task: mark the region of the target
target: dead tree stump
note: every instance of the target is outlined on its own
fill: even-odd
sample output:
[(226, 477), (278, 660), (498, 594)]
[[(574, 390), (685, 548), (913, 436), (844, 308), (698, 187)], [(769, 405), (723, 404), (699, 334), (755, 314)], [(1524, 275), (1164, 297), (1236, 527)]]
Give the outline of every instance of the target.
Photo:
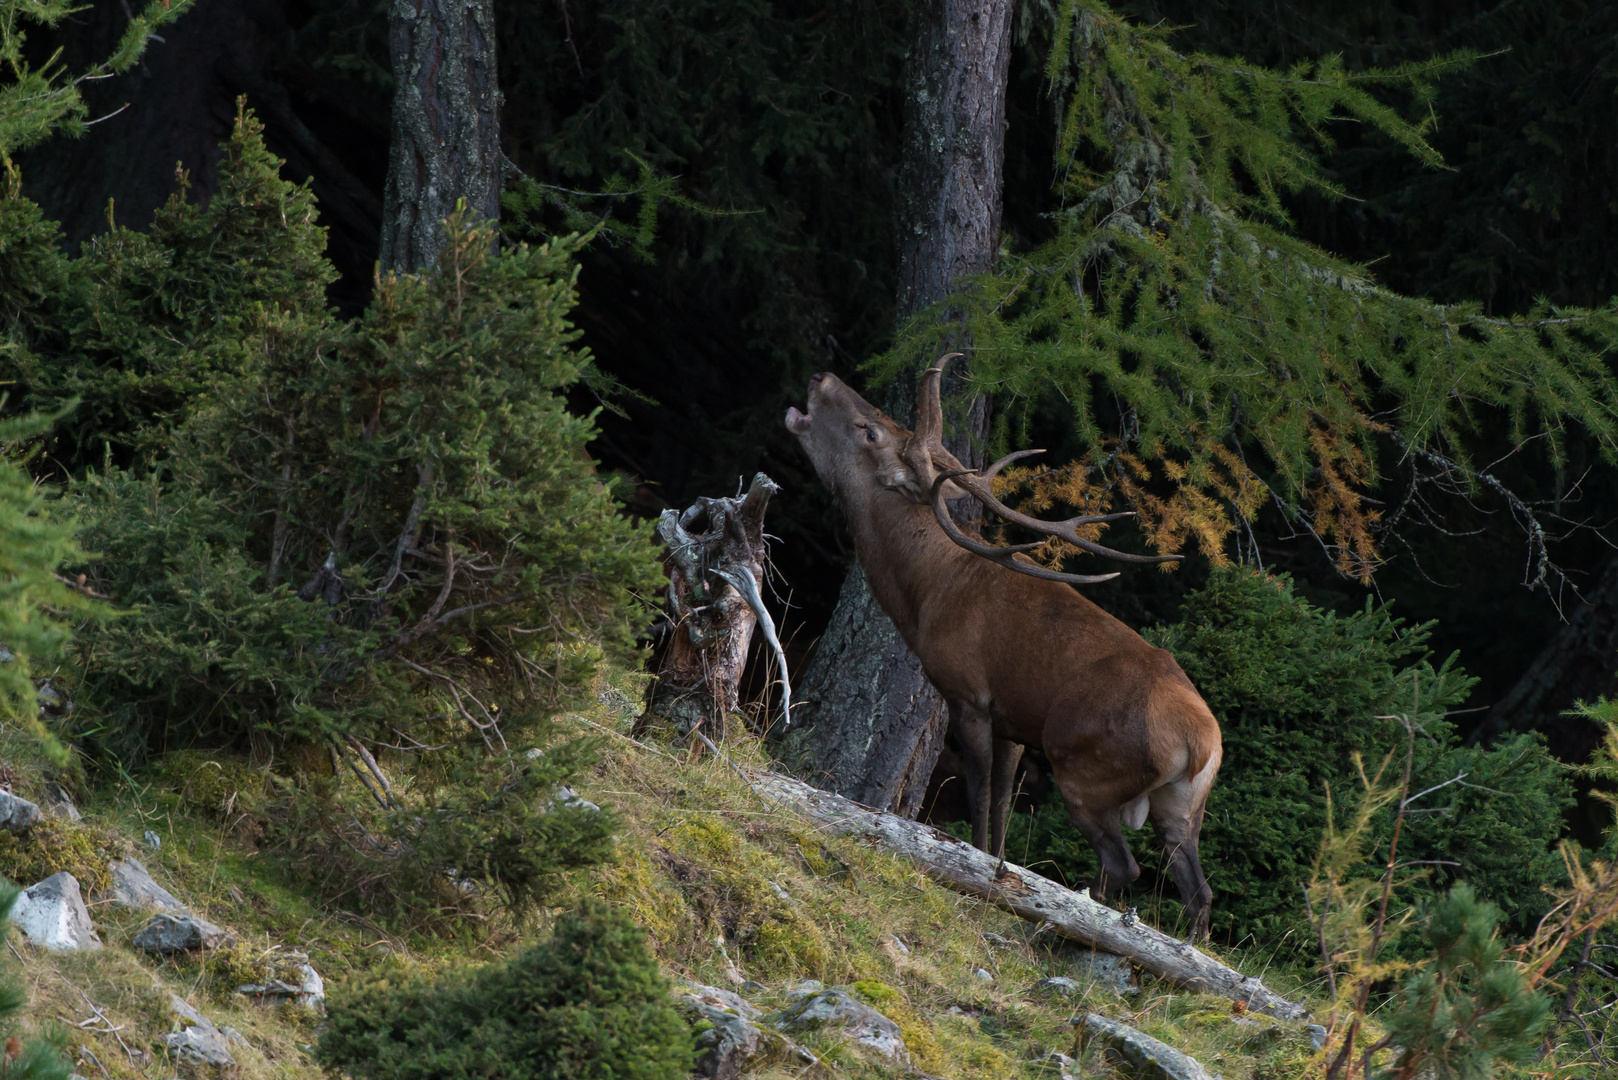
[(683, 734), (700, 733), (716, 740), (724, 736), (726, 718), (739, 709), (741, 679), (755, 628), (761, 628), (776, 657), (782, 689), (783, 711), (790, 715), (790, 688), (778, 636), (761, 596), (767, 550), (763, 535), (763, 521), (769, 498), (780, 489), (766, 474), (757, 473), (743, 498), (700, 498), (683, 512), (664, 511), (656, 529), (668, 548), (665, 558), (669, 579), (665, 609), (668, 639), (640, 729), (655, 716), (669, 720)]

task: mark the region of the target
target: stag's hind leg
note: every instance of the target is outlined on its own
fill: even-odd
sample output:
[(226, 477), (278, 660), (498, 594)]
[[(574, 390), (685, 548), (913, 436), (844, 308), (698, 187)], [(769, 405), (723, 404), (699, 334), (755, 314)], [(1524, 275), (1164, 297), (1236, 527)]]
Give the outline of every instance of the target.
[(1156, 788), (1150, 794), (1150, 817), (1163, 841), (1170, 871), (1176, 885), (1189, 922), (1189, 939), (1195, 941), (1208, 937), (1212, 892), (1201, 867), (1198, 851), (1201, 827), (1209, 791), (1219, 764), (1217, 753), (1198, 774)]
[(1074, 777), (1071, 770), (1057, 768), (1054, 773), (1072, 821), (1095, 849), (1101, 869), (1091, 892), (1098, 898), (1113, 894), (1136, 879), (1141, 872), (1122, 834), (1122, 813), (1127, 797), (1112, 798), (1105, 792)]

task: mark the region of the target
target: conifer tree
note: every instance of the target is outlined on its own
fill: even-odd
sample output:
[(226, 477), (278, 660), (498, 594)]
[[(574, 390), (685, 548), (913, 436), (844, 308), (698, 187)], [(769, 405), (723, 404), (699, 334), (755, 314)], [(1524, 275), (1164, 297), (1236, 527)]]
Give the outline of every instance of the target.
[(59, 657), (67, 643), (69, 619), (88, 610), (85, 596), (58, 573), (62, 565), (80, 557), (71, 522), (34, 482), (23, 466), (57, 416), (20, 415), (6, 407), (21, 374), (31, 371), (33, 360), (22, 325), (27, 317), (38, 314), (63, 281), (64, 265), (55, 248), (57, 231), (20, 192), (20, 182), (11, 154), (57, 134), (83, 135), (88, 110), (78, 88), (85, 78), (126, 71), (138, 61), (152, 32), (188, 9), (192, 0), (164, 3), (154, 0), (138, 18), (132, 18), (112, 57), (74, 79), (54, 61), (35, 66), (24, 52), (28, 24), (53, 25), (76, 9), (66, 2), (25, 3), (21, 0), (0, 0), (0, 57), (8, 80), (0, 89), (0, 321), (0, 421), (0, 717), (32, 728), (56, 756), (63, 752), (40, 724), (33, 677), (36, 667)]
[[(22, 466), (28, 447), (49, 427), (51, 417), (0, 417), (0, 720), (32, 728), (58, 760), (64, 752), (39, 721), (36, 689), (32, 679), (37, 666), (60, 656), (68, 639), (68, 617), (87, 611), (86, 597), (57, 573), (62, 565), (79, 557), (72, 525), (45, 497)], [(25, 352), (16, 332), (19, 316), (41, 303), (48, 287), (57, 282), (53, 228), (19, 195), (17, 174), (10, 155), (57, 132), (82, 133), (86, 112), (76, 81), (67, 80), (53, 63), (38, 68), (28, 63), (23, 52), (25, 23), (54, 23), (74, 10), (68, 3), (0, 0), (0, 57), (10, 81), (0, 88), (0, 164), (5, 174), (0, 200), (0, 293), (4, 296), (5, 342), (0, 347), (0, 360), (14, 365)], [(73, 1070), (59, 1043), (36, 1036), (23, 1040), (16, 1026), (28, 999), (20, 980), (0, 978), (0, 1020), (6, 1027), (1, 1070), (13, 1080), (67, 1080)], [(190, 0), (151, 4), (139, 18), (133, 18), (116, 53), (96, 71), (125, 71), (137, 61), (151, 31), (188, 8)], [(0, 882), (0, 930), (4, 926), (22, 890)]]
[[(133, 613), (87, 632), (83, 710), (103, 715), (106, 746), (131, 761), (176, 737), (338, 739), (357, 732), (384, 735), (436, 716), (496, 748), (535, 706), (554, 702), (607, 655), (628, 656), (638, 593), (649, 592), (657, 569), (647, 531), (619, 515), (611, 491), (581, 453), (593, 423), (569, 411), (562, 393), (591, 370), (566, 317), (574, 298), (573, 239), (493, 253), (491, 224), (451, 214), (438, 273), (383, 276), (366, 317), (345, 323), (326, 308), (320, 288), (331, 276), (308, 187), (281, 180), (254, 116), (243, 110), (222, 157), (220, 192), (203, 207), (177, 196), (148, 233), (115, 229), (70, 264), (59, 317), (36, 340), (29, 389), (43, 403), (73, 392), (92, 410), (76, 440), (87, 473), (71, 489), (81, 508), (90, 582)], [(94, 466), (98, 444), (118, 448), (106, 465)]]
[[(1061, 102), (1055, 237), (1005, 263), (957, 301), (972, 305), (977, 382), (1006, 402), (998, 430), (1008, 436), (1034, 403), (1059, 392), (1085, 458), (1066, 469), (1042, 472), (1031, 490), (1035, 504), (1126, 505), (1140, 514), (1147, 546), (1172, 551), (1188, 545), (1221, 562), (1238, 527), (1270, 504), (1321, 539), (1342, 572), (1366, 580), (1378, 564), (1378, 533), (1398, 523), (1365, 502), (1381, 448), (1391, 447), (1424, 469), (1417, 482), (1487, 485), (1469, 459), (1469, 442), (1483, 424), (1501, 424), (1517, 443), (1537, 439), (1556, 462), (1575, 428), (1611, 460), (1618, 443), (1618, 390), (1602, 359), (1618, 325), (1618, 308), (1590, 311), (1537, 308), (1519, 317), (1491, 317), (1472, 304), (1437, 304), (1391, 293), (1363, 272), (1289, 236), (1283, 194), (1305, 190), (1339, 195), (1314, 156), (1330, 120), (1345, 116), (1375, 127), (1429, 165), (1439, 163), (1420, 130), (1370, 91), (1400, 86), (1420, 104), (1453, 56), (1383, 72), (1349, 73), (1330, 57), (1282, 73), (1171, 48), (1161, 30), (1139, 27), (1099, 4), (1069, 0), (1054, 24), (1046, 71)], [(938, 336), (934, 326), (918, 320), (905, 337), (909, 348)], [(1541, 545), (1535, 552), (1537, 574), (1554, 575)], [(877, 367), (898, 375), (897, 348)]]

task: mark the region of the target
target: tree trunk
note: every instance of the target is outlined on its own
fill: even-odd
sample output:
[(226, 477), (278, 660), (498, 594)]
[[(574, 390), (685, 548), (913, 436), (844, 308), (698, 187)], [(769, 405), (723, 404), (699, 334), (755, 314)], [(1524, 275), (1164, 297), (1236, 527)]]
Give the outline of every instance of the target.
[(890, 814), (872, 810), (776, 773), (750, 770), (746, 778), (754, 791), (766, 800), (799, 812), (827, 831), (863, 837), (886, 851), (914, 861), (928, 876), (951, 889), (986, 901), (1072, 940), (1130, 960), (1142, 970), (1187, 989), (1224, 996), (1244, 1003), (1248, 1008), (1290, 1021), (1306, 1018), (1308, 1009), (1269, 990), (1258, 977), (1247, 977), (1189, 945), (1142, 923), (1133, 913), (1123, 914), (1021, 867), (1007, 863), (932, 828)]
[(380, 261), (385, 270), (416, 271), (433, 268), (444, 245), (442, 223), (461, 198), (475, 217), (498, 220), (504, 161), (499, 142), (500, 91), (497, 83), (493, 0), (394, 0), (389, 15), (390, 54), (395, 83), (392, 141), (385, 189)]
[(1599, 725), (1585, 718), (1563, 715), (1577, 702), (1618, 694), (1618, 559), (1614, 560), (1579, 606), (1570, 610), (1568, 619), (1507, 694), (1493, 706), (1471, 740), (1485, 742), (1511, 731), (1538, 731), (1545, 734), (1550, 751), (1565, 762), (1586, 762), (1603, 735)]
[[(961, 278), (993, 267), (1000, 233), (1006, 85), (1011, 45), (1010, 0), (943, 0), (934, 9), (918, 13), (907, 75), (905, 145), (901, 171), (899, 281), (896, 314), (902, 320), (943, 299)], [(837, 606), (804, 679), (803, 721), (812, 725), (815, 772), (842, 793), (865, 804), (893, 808), (909, 817), (918, 812), (948, 724), (945, 705), (871, 594), (857, 565), (846, 579)], [(981, 395), (970, 402), (945, 443), (966, 464), (979, 467), (990, 407)], [(909, 421), (914, 385), (898, 385), (885, 403), (888, 413)], [(958, 389), (965, 367), (961, 364), (949, 381)], [(952, 347), (964, 348), (964, 335), (958, 335)]]

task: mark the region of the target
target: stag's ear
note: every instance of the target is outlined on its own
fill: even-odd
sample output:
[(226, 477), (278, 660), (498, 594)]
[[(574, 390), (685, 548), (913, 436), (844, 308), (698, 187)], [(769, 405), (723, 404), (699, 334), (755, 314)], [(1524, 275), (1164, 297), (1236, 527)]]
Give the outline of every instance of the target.
[(921, 487), (913, 471), (901, 461), (895, 460), (883, 464), (877, 474), (878, 482), (887, 489), (897, 491), (912, 501), (920, 502), (925, 500), (916, 493), (921, 492)]
[[(932, 499), (931, 482), (923, 482), (922, 478), (901, 459), (886, 465), (879, 473), (879, 481), (884, 487), (898, 492), (910, 501), (920, 504), (930, 503)], [(943, 486), (945, 499), (957, 499), (970, 494), (952, 481), (946, 481)]]

